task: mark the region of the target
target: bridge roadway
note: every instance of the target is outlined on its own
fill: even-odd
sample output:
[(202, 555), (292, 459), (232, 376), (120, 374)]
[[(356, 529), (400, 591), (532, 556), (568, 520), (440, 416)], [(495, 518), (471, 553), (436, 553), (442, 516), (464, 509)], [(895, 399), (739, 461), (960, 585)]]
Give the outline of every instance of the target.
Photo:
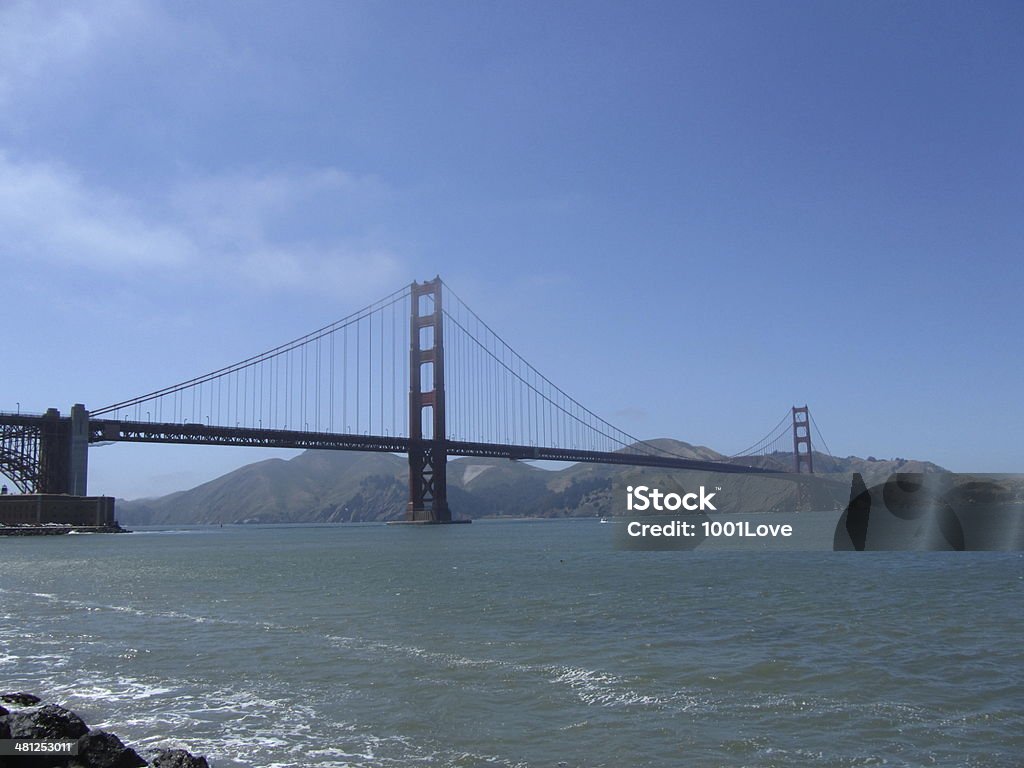
[[(90, 443), (129, 442), (202, 445), (231, 445), (256, 447), (408, 453), (413, 441), (406, 437), (216, 426), (198, 423), (166, 423), (97, 419), (89, 419)], [(513, 460), (543, 460), (569, 462), (582, 462), (707, 471), (738, 474), (784, 474), (777, 471), (721, 462), (697, 460), (667, 455), (650, 455), (620, 451), (614, 452), (590, 451), (552, 447), (495, 444), (453, 440), (446, 440), (445, 452), (450, 456), (501, 458)]]

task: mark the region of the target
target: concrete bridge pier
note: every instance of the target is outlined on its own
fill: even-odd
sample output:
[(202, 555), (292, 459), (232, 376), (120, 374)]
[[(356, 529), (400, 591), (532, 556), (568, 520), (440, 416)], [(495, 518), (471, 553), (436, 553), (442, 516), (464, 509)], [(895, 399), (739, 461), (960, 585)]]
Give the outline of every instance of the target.
[(57, 408), (49, 408), (43, 416), (39, 432), (38, 461), (38, 471), (36, 489), (37, 493), (67, 494), (69, 490), (70, 436), (70, 421), (61, 417)]
[(36, 492), (41, 493), (87, 496), (89, 429), (89, 415), (83, 404), (76, 404), (71, 408), (71, 418), (62, 417), (57, 408), (49, 408), (43, 416), (39, 432), (38, 460), (39, 466)]
[(87, 496), (88, 459), (89, 435), (89, 415), (83, 404), (74, 404), (71, 410), (71, 418), (69, 442), (69, 458), (68, 491), (71, 495), (82, 496)]

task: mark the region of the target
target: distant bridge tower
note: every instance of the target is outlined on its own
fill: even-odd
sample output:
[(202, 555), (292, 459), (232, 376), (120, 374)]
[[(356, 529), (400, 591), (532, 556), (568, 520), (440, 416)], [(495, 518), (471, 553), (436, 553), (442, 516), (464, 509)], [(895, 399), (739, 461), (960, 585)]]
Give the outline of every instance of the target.
[(408, 521), (443, 523), (452, 521), (447, 501), (446, 467), (447, 461), (442, 296), (442, 282), (438, 276), (422, 284), (414, 282), (411, 287), (411, 321), (409, 419), (409, 497), (407, 516)]
[(813, 474), (813, 460), (810, 429), (810, 419), (808, 406), (806, 404), (802, 407), (792, 406), (793, 447), (795, 472), (799, 474), (803, 472)]

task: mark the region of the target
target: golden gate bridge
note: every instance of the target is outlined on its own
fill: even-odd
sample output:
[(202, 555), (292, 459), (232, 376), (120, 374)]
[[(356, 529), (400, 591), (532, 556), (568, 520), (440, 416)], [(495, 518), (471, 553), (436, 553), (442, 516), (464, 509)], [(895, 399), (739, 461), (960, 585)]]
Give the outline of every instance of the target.
[(813, 473), (812, 426), (821, 438), (807, 406), (793, 407), (766, 436), (727, 461), (697, 460), (635, 437), (595, 414), (535, 369), (438, 277), (422, 283), (415, 282), (337, 321), (279, 346), (203, 375), (89, 411), (79, 403), (64, 417), (54, 408), (42, 414), (0, 412), (0, 471), (23, 493), (87, 495), (88, 445), (111, 442), (223, 445), (406, 453), (409, 461), (409, 498), (406, 516), (410, 522), (452, 522), (447, 496), (447, 460), (452, 456), (600, 463), (733, 473), (779, 473), (752, 460), (792, 446), (794, 472)]

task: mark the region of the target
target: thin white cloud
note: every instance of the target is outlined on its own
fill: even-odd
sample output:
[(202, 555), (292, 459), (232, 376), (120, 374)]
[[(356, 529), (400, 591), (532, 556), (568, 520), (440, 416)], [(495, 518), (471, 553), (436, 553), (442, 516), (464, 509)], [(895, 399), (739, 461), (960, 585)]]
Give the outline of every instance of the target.
[(301, 214), (316, 219), (316, 206), (330, 205), (338, 221), (358, 219), (388, 199), (388, 192), (384, 184), (372, 177), (358, 177), (333, 168), (304, 171), (265, 173), (235, 173), (201, 177), (179, 184), (170, 194), (170, 201), (176, 213), (185, 218), (209, 240), (219, 243), (228, 251), (251, 241), (254, 247), (269, 237), (268, 232), (285, 219)]
[(194, 244), (186, 234), (158, 223), (145, 220), (130, 201), (112, 192), (88, 188), (76, 175), (60, 167), (44, 164), (18, 164), (0, 152), (0, 242), (9, 256), (26, 260), (65, 263), (98, 270), (120, 270), (126, 267), (167, 267), (182, 266), (194, 256)]
[[(57, 265), (100, 275), (110, 290), (132, 292), (145, 280), (242, 284), (257, 290), (357, 297), (407, 279), (400, 261), (373, 232), (373, 223), (391, 193), (380, 181), (332, 168), (224, 172), (171, 179), (156, 193), (96, 184), (94, 171), (23, 154), (15, 147), (31, 147), (32, 107), (66, 97), (79, 86), (110, 82), (104, 73), (129, 66), (148, 72), (150, 86), (160, 88), (160, 73), (174, 71), (175, 94), (194, 86), (198, 90), (264, 83), (263, 64), (230, 45), (208, 27), (175, 17), (158, 3), (133, 0), (78, 0), (72, 3), (37, 0), (0, 1), (0, 108), (10, 143), (0, 138), (0, 260), (18, 264), (21, 274), (43, 276)], [(202, 66), (182, 72), (167, 65), (181, 60), (202, 62)]]
[(385, 185), (373, 177), (358, 177), (333, 167), (302, 171), (250, 174), (238, 173), (203, 177), (178, 186), (172, 193), (172, 208), (207, 254), (233, 277), (240, 277), (253, 286), (267, 290), (357, 296), (366, 291), (387, 290), (406, 279), (400, 260), (385, 248), (369, 241), (362, 233), (366, 221), (390, 195)]
[(126, 28), (142, 22), (151, 5), (120, 0), (85, 1), (70, 3), (43, 2), (34, 0), (16, 0), (0, 4), (0, 105), (9, 108), (13, 100), (78, 65), (110, 40), (124, 39)]
[(350, 250), (344, 246), (331, 249), (322, 248), (311, 251), (299, 248), (247, 252), (238, 265), (238, 271), (249, 283), (267, 290), (285, 290), (293, 292), (324, 293), (331, 295), (358, 295), (366, 287), (384, 290), (395, 288), (407, 281), (408, 276), (397, 258), (384, 250)]
[[(30, 264), (66, 265), (99, 273), (113, 280), (131, 281), (139, 274), (157, 272), (163, 279), (189, 281), (200, 266), (204, 280), (242, 281), (259, 290), (342, 296), (389, 288), (405, 278), (400, 259), (359, 232), (361, 219), (385, 196), (384, 186), (375, 180), (362, 180), (334, 168), (292, 173), (208, 176), (171, 188), (165, 200), (141, 202), (113, 190), (93, 187), (67, 168), (43, 163), (16, 162), (0, 151), (0, 243), (6, 257)], [(345, 229), (336, 223), (348, 213), (355, 220)]]

